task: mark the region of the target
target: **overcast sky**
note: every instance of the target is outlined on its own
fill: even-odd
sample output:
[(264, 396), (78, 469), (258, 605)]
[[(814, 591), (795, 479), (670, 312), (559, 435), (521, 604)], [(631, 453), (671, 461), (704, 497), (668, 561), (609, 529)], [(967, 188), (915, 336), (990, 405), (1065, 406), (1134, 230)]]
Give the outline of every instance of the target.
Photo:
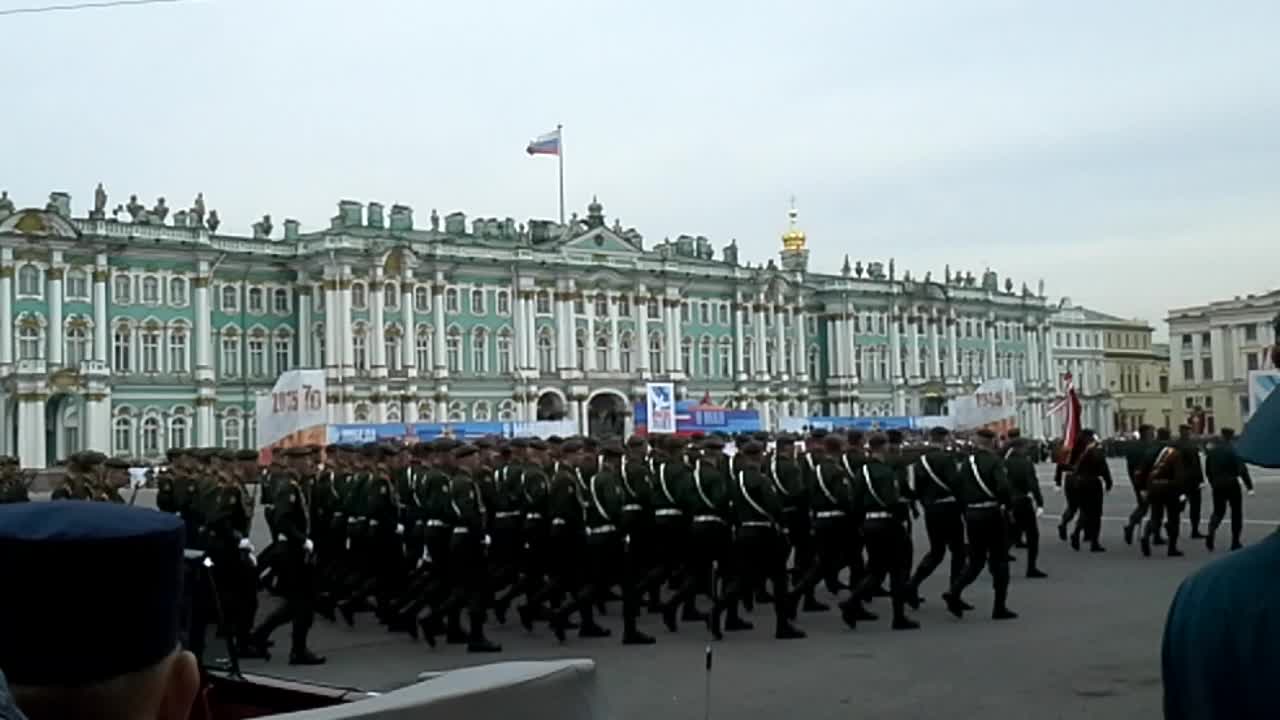
[[(20, 205), (41, 205), (50, 189), (70, 191), (78, 213), (89, 210), (94, 184), (104, 181), (114, 205), (133, 193), (185, 208), (201, 189), (229, 231), (246, 232), (260, 214), (298, 218), (306, 229), (325, 226), (341, 198), (411, 204), (423, 226), (432, 208), (477, 216), (555, 217), (556, 160), (522, 152), (530, 137), (565, 124), (567, 204), (580, 212), (597, 192), (608, 216), (638, 227), (649, 244), (681, 233), (708, 235), (718, 247), (737, 237), (745, 259), (757, 263), (777, 253), (789, 197), (795, 194), (816, 270), (838, 271), (845, 254), (862, 261), (896, 258), (898, 270), (993, 269), (1104, 312), (1148, 319), (1162, 332), (1166, 309), (1276, 287), (1280, 223), (1280, 43), (1280, 4), (1272, 0), (915, 0), (559, 2), (383, 0), (195, 0), (181, 4), (0, 17), (0, 67), (7, 90), (0, 130), (0, 183)], [(0, 0), (2, 10), (55, 0)]]

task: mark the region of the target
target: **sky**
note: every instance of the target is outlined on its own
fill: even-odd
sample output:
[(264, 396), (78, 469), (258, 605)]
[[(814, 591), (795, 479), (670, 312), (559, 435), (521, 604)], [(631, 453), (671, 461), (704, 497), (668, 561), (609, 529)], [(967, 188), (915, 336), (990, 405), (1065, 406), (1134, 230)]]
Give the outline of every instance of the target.
[[(1167, 309), (1273, 289), (1280, 224), (1280, 43), (1280, 4), (1272, 0), (1073, 0), (908, 0), (672, 1), (189, 0), (181, 3), (0, 17), (0, 69), (8, 92), (0, 122), (0, 184), (19, 205), (42, 205), (51, 190), (69, 191), (77, 213), (88, 212), (96, 183), (103, 182), (114, 205), (132, 194), (186, 208), (199, 190), (230, 232), (245, 232), (264, 213), (301, 220), (304, 230), (325, 228), (340, 199), (409, 204), (423, 226), (433, 208), (475, 217), (554, 218), (557, 212), (556, 161), (523, 153), (529, 139), (564, 124), (566, 204), (581, 214), (597, 194), (608, 216), (640, 230), (649, 245), (680, 234), (707, 235), (718, 248), (737, 238), (744, 262), (776, 258), (791, 196), (810, 244), (810, 269), (837, 273), (846, 254), (854, 261), (895, 260), (899, 272), (995, 271), (1102, 312), (1147, 320), (1163, 335)], [(3, 10), (74, 0), (0, 0)]]

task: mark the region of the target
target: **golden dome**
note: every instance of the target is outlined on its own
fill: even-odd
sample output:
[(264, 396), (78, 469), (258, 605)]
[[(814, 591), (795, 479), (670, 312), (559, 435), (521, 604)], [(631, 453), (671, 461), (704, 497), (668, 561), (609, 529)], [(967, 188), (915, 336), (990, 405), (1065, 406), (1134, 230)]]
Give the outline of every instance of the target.
[(806, 246), (806, 234), (796, 226), (796, 220), (798, 213), (793, 204), (788, 213), (789, 221), (789, 225), (788, 229), (782, 236), (782, 240), (784, 251), (794, 252), (804, 250)]

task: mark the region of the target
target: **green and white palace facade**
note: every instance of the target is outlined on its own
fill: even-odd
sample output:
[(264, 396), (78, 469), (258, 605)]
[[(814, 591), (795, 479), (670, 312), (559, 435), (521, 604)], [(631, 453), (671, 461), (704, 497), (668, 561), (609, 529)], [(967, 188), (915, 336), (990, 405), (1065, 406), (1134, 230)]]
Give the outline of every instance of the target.
[(638, 231), (608, 222), (598, 201), (566, 223), (432, 215), (422, 228), (409, 207), (342, 201), (329, 227), (306, 233), (291, 219), (275, 229), (267, 216), (244, 235), (227, 234), (199, 197), (191, 209), (171, 213), (162, 201), (148, 209), (134, 199), (110, 211), (100, 186), (89, 213), (74, 214), (70, 195), (54, 192), (45, 205), (25, 209), (0, 196), (0, 453), (18, 456), (26, 468), (44, 468), (82, 448), (154, 460), (171, 447), (253, 445), (255, 397), (290, 368), (324, 368), (332, 423), (374, 423), (569, 419), (584, 433), (623, 430), (648, 381), (672, 381), (683, 398), (758, 410), (766, 427), (785, 417), (943, 414), (951, 398), (972, 392), (985, 377), (1009, 377), (1017, 381), (1021, 425), (1039, 436), (1056, 386), (1045, 292), (947, 269), (943, 280), (895, 273), (891, 260), (810, 269), (807, 239), (792, 217), (778, 258), (754, 264), (739, 261), (736, 241), (716, 251), (707, 238), (683, 236), (647, 246)]

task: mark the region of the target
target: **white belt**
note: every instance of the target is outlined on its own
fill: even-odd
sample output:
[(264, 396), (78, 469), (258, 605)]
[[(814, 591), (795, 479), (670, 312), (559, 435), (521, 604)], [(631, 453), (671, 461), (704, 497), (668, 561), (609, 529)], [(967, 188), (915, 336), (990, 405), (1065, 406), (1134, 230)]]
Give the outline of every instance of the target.
[(530, 512), (526, 514), (526, 518), (532, 520), (541, 519), (542, 517), (541, 513), (535, 512)]
[(355, 517), (350, 517), (346, 520), (349, 524), (353, 524), (357, 522), (357, 518)]
[(894, 516), (891, 513), (882, 511), (865, 512), (865, 518), (870, 519), (890, 519)]
[(465, 534), (469, 533), (469, 528), (462, 526), (457, 527), (453, 528), (453, 534)]
[(975, 509), (992, 508), (997, 506), (997, 503), (993, 501), (982, 501), (984, 502), (971, 503), (966, 506), (967, 509)]
[(502, 511), (495, 514), (495, 518), (500, 518), (519, 517), (522, 513), (519, 511)]
[(953, 497), (947, 497), (935, 500), (930, 504), (934, 505), (938, 504), (955, 502), (957, 498)]
[(589, 535), (603, 534), (605, 533), (616, 532), (617, 528), (613, 525), (603, 525), (597, 527), (587, 528), (586, 532)]
[(642, 505), (634, 503), (623, 505), (623, 511), (630, 511), (634, 512), (637, 511), (641, 511), (644, 509)]
[(724, 519), (715, 515), (699, 515), (694, 517), (694, 522), (710, 522), (725, 523)]
[(766, 521), (745, 521), (739, 524), (744, 527), (773, 527), (773, 523)]
[(567, 521), (563, 518), (555, 518), (552, 522), (552, 526), (562, 526), (567, 524)]
[(674, 516), (683, 515), (682, 509), (674, 508), (664, 508), (656, 510), (656, 516)]
[(814, 515), (818, 518), (826, 518), (843, 517), (846, 513), (842, 510), (828, 510), (824, 511), (819, 511)]
[(444, 521), (437, 519), (428, 519), (425, 524), (430, 527), (444, 527), (447, 525)]

